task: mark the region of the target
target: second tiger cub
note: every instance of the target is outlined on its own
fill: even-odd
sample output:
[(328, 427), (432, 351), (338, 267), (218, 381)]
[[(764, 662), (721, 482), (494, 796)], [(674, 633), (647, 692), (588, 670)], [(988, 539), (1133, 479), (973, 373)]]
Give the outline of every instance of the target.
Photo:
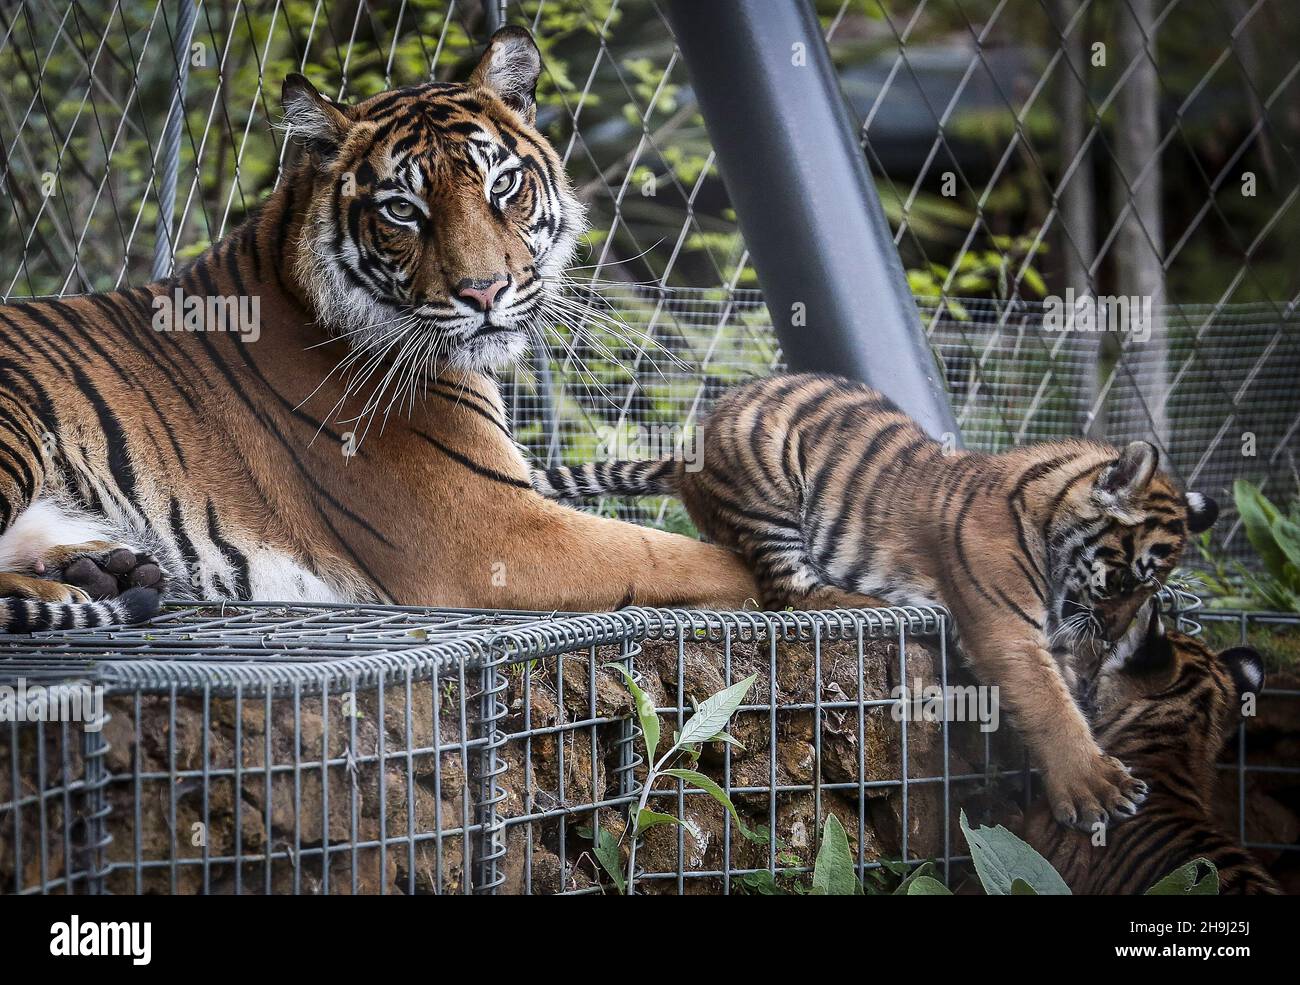
[(997, 455), (945, 450), (876, 390), (840, 378), (807, 374), (772, 377), (744, 385), (724, 394), (703, 426), (703, 466), (697, 472), (672, 459), (600, 463), (535, 473), (534, 486), (550, 497), (679, 494), (702, 535), (743, 555), (763, 589), (767, 606), (861, 604), (850, 593), (874, 596), (895, 604), (942, 604), (953, 614), (965, 655), (982, 681), (999, 685), (1000, 697), (1045, 772), (1047, 796), (1058, 821), (1086, 828), (1135, 813), (1147, 790), (1119, 761), (1103, 754), (1073, 696), (1069, 651), (1054, 655), (1053, 642), (1116, 642), (1174, 565), (1189, 534), (1207, 529), (1218, 514), (1214, 501), (1195, 493), (1182, 494), (1159, 468), (1153, 445), (1137, 441), (1120, 450), (1102, 443), (1078, 440), (1017, 448)]

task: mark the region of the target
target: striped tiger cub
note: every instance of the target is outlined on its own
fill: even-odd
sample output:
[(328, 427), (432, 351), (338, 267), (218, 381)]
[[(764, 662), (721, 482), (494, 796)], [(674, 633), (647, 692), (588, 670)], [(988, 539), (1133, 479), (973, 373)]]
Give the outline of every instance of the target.
[(534, 486), (547, 496), (678, 494), (704, 537), (740, 553), (755, 574), (768, 606), (862, 604), (864, 595), (903, 605), (943, 604), (954, 616), (965, 654), (982, 680), (999, 685), (1003, 708), (1013, 713), (1032, 752), (1045, 768), (1049, 799), (1060, 822), (1084, 827), (1134, 814), (1145, 795), (1145, 784), (1131, 776), (1120, 761), (1101, 752), (1073, 695), (1072, 649), (1119, 639), (1178, 559), (1188, 534), (1209, 528), (1218, 512), (1212, 500), (1192, 492), (1184, 496), (1158, 468), (1157, 450), (1143, 441), (1122, 449), (1082, 440), (1021, 447), (994, 456), (944, 448), (877, 391), (830, 375), (782, 375), (742, 385), (722, 396), (703, 426), (703, 462), (696, 472), (676, 460), (622, 461), (535, 472)]
[(1216, 757), (1240, 720), (1244, 697), (1260, 692), (1264, 673), (1258, 652), (1239, 646), (1214, 655), (1201, 641), (1177, 632), (1164, 632), (1150, 605), (1139, 618), (1149, 621), (1139, 647), (1126, 658), (1107, 660), (1094, 685), (1094, 732), (1103, 749), (1126, 762), (1149, 786), (1148, 798), (1138, 819), (1107, 834), (1105, 845), (1094, 845), (1092, 837), (1057, 826), (1044, 806), (1030, 812), (1025, 825), (1025, 838), (1050, 861), (1076, 894), (1141, 894), (1162, 877), (1196, 857), (1206, 857), (1218, 867), (1221, 894), (1279, 894), (1282, 890), (1258, 862), (1215, 822), (1212, 811)]

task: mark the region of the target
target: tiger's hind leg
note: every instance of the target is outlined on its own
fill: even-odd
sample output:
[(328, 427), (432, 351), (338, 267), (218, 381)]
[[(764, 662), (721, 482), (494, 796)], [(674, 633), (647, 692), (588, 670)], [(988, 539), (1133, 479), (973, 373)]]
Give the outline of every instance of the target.
[(789, 607), (797, 609), (874, 608), (887, 604), (876, 598), (842, 590), (826, 582), (808, 562), (802, 537), (793, 531), (782, 530), (753, 532), (741, 538), (739, 551), (762, 588), (762, 602), (765, 609), (780, 610)]
[(0, 385), (0, 632), (32, 632), (142, 621), (158, 611), (160, 594), (155, 588), (141, 586), (121, 593), (114, 591), (111, 601), (93, 602), (86, 587), (51, 579), (48, 558), (67, 559), (70, 555), (58, 552), (59, 544), (81, 544), (108, 536), (104, 521), (82, 511), (47, 486), (47, 460), (44, 452), (49, 435), (28, 408), (32, 404)]
[(46, 474), (44, 451), (45, 431), (28, 409), (29, 402), (20, 399), (0, 386), (0, 569), (7, 568), (3, 541), (13, 541), (13, 529), (36, 500), (44, 485)]

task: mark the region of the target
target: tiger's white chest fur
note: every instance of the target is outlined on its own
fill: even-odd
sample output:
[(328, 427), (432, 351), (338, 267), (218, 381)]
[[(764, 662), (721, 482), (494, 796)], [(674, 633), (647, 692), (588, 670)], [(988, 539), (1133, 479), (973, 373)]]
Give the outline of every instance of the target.
[(360, 600), (339, 586), (331, 585), (289, 555), (263, 546), (249, 557), (249, 584), (251, 597), (258, 600), (340, 603)]

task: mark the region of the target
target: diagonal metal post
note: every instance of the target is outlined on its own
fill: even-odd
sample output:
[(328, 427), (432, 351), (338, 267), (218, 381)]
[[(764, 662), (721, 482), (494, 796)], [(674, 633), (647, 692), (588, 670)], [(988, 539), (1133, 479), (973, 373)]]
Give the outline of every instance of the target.
[(860, 379), (883, 391), (934, 436), (960, 440), (957, 425), (882, 208), (847, 111), (815, 12), (806, 0), (666, 0), (667, 15), (688, 68), (720, 168), (790, 368), (825, 371)]
[(156, 227), (152, 274), (153, 280), (161, 280), (169, 276), (173, 265), (175, 250), (173, 222), (180, 153), (182, 124), (184, 120), (191, 40), (196, 22), (197, 10), (193, 0), (179, 0), (177, 29), (173, 37), (173, 55), (175, 68), (174, 89), (164, 130), (163, 141), (158, 168), (161, 180), (158, 198), (158, 217)]

